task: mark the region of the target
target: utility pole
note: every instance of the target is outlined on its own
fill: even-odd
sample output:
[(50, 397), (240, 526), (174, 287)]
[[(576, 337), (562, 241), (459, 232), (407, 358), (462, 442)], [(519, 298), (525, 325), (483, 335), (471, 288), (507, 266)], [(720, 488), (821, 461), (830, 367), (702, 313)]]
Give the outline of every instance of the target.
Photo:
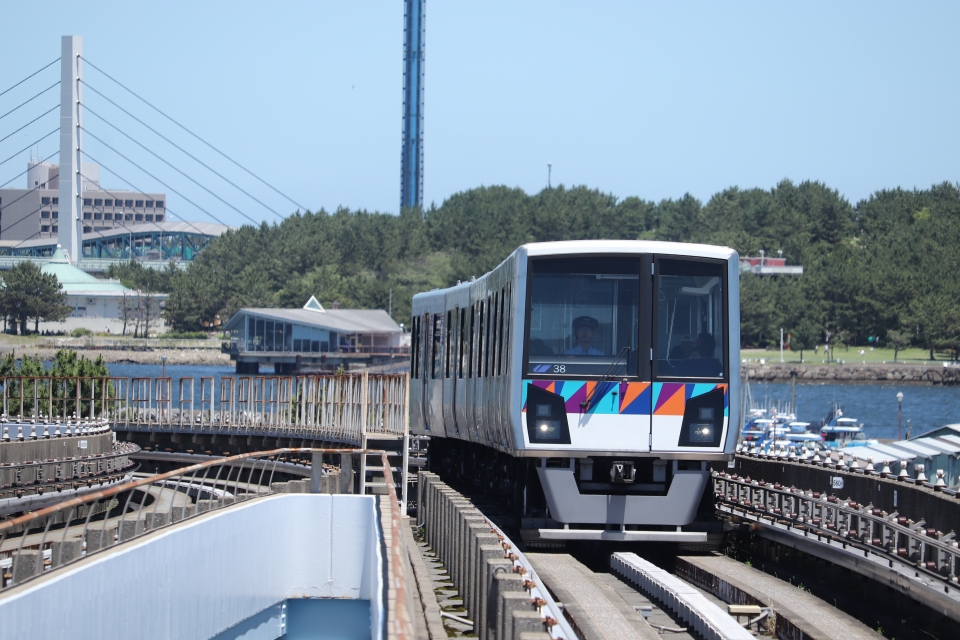
[(392, 288), (389, 289), (388, 308), (388, 314), (392, 319)]
[(548, 189), (551, 188), (551, 181), (552, 167), (552, 163), (547, 162), (548, 170)]
[(61, 43), (61, 77), (59, 178), (59, 209), (58, 242), (73, 264), (81, 259), (80, 251), (82, 244), (82, 223), (81, 128), (82, 38), (78, 36), (63, 36)]

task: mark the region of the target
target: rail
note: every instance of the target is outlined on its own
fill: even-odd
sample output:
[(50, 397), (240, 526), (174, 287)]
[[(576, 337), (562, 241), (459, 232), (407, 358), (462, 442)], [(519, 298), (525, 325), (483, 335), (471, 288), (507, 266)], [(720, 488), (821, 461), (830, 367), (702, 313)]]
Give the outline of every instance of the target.
[(362, 445), (369, 434), (401, 438), (407, 431), (407, 394), (409, 379), (407, 374), (364, 374), (359, 375), (301, 376), (179, 377), (76, 377), (68, 378), (25, 376), (0, 378), (3, 418), (16, 416), (17, 420), (43, 418), (52, 423), (108, 422), (116, 428), (134, 431), (270, 436), (299, 438), (356, 445)]
[(901, 516), (896, 512), (891, 513), (815, 491), (807, 491), (723, 472), (713, 472), (715, 496), (722, 509), (733, 515), (740, 513), (760, 521), (767, 520), (833, 542), (839, 542), (843, 548), (850, 546), (869, 556), (879, 556), (891, 562), (910, 564), (919, 572), (949, 588), (958, 589), (958, 573), (960, 569), (960, 551), (954, 532), (944, 533), (924, 526), (923, 520), (917, 522)]

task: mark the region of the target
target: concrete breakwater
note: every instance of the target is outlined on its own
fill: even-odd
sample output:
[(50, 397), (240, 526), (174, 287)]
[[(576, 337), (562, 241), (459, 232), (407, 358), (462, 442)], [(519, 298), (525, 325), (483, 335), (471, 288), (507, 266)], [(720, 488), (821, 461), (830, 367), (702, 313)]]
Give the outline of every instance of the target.
[[(77, 349), (79, 355), (92, 359), (102, 356), (104, 361), (109, 364), (150, 364), (161, 365), (165, 356), (167, 365), (232, 366), (229, 355), (213, 349), (162, 349), (140, 350), (102, 349), (91, 348), (89, 349)], [(57, 349), (53, 348), (37, 348), (32, 347), (23, 347), (0, 349), (4, 355), (11, 350), (15, 352), (17, 358), (24, 356), (37, 357), (44, 361), (50, 361), (54, 359)]]
[(769, 362), (763, 363), (742, 363), (742, 371), (751, 381), (788, 382), (795, 380), (799, 382), (856, 383), (881, 383), (896, 382), (902, 384), (960, 386), (960, 367), (929, 364), (823, 364), (775, 363)]

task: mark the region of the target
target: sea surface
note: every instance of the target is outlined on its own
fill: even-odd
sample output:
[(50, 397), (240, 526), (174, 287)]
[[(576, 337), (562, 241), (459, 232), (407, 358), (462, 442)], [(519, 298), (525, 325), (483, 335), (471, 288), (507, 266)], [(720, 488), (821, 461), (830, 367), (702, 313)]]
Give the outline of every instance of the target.
[(902, 428), (904, 437), (909, 426), (913, 437), (946, 424), (960, 423), (960, 387), (919, 386), (888, 384), (857, 384), (797, 383), (794, 388), (790, 383), (751, 383), (750, 387), (755, 407), (787, 408), (795, 397), (795, 412), (798, 420), (810, 422), (822, 420), (834, 406), (840, 406), (845, 417), (855, 418), (864, 424), (867, 437), (882, 439), (896, 439), (898, 415), (897, 392), (903, 392), (902, 415)]

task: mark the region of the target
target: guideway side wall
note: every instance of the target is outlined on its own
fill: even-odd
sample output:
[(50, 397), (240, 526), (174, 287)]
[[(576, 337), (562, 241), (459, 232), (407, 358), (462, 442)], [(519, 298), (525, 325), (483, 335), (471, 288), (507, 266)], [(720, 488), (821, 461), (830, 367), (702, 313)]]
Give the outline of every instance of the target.
[[(784, 486), (835, 495), (841, 498), (849, 498), (863, 505), (871, 504), (876, 508), (890, 513), (897, 512), (902, 516), (918, 522), (925, 521), (925, 527), (946, 533), (960, 529), (960, 499), (948, 494), (914, 484), (913, 480), (905, 481), (865, 474), (785, 461), (773, 461), (737, 456), (735, 468), (728, 468), (726, 463), (715, 463), (712, 468), (718, 472), (735, 473), (742, 477), (779, 483)], [(842, 488), (835, 488), (837, 481), (833, 478), (842, 478)]]

